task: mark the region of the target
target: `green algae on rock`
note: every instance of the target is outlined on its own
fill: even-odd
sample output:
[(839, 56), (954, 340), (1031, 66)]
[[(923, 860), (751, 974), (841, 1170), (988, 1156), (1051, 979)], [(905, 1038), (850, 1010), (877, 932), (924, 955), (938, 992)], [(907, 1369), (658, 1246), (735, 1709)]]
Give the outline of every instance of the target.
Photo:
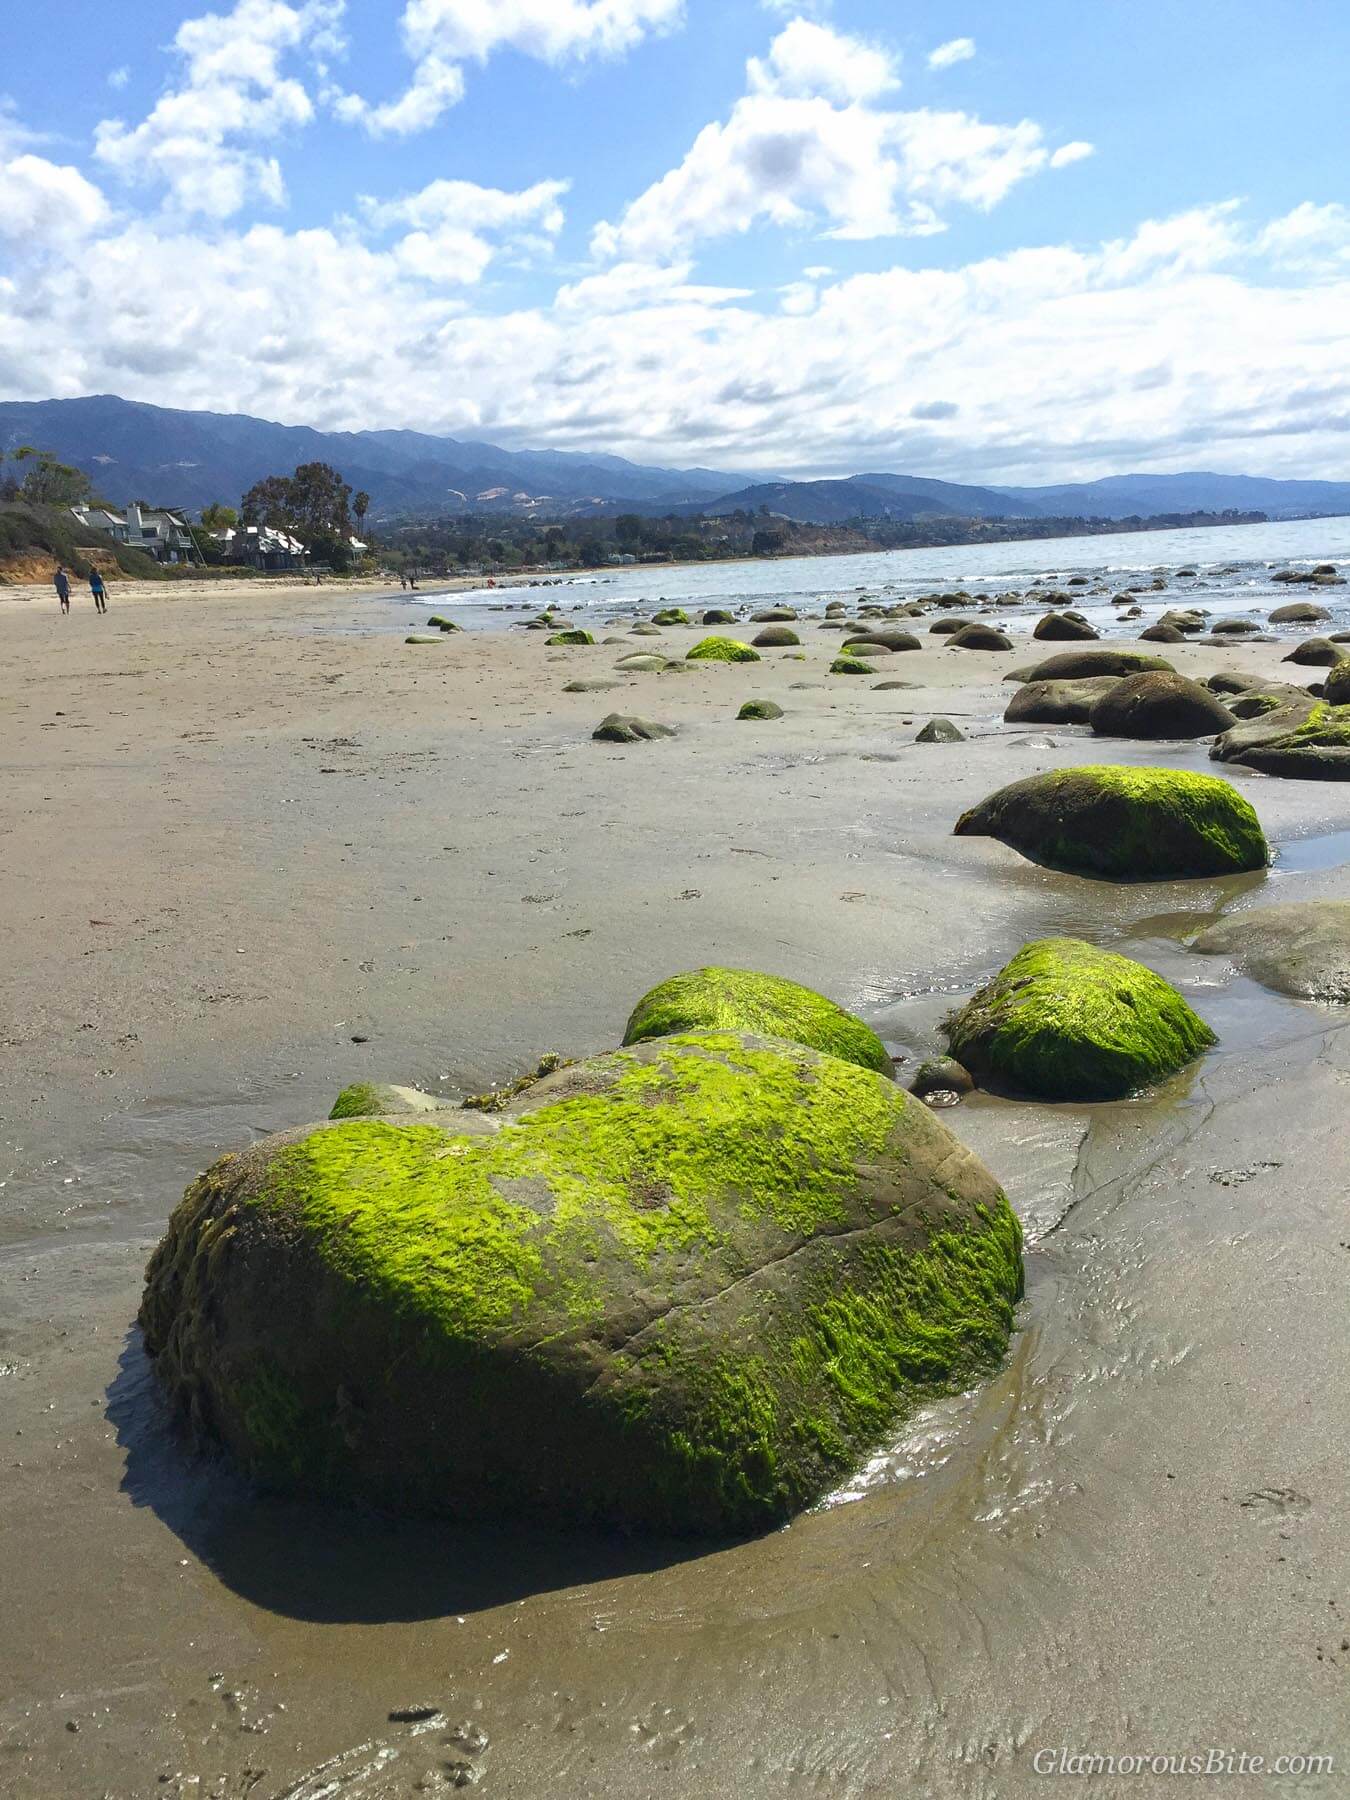
[(545, 640), (548, 646), (579, 646), (594, 645), (596, 640), (589, 631), (579, 628), (573, 628), (556, 632)]
[(617, 1051), (550, 1076), (497, 1129), (464, 1135), (438, 1122), (347, 1121), (280, 1135), (220, 1161), (188, 1190), (149, 1266), (141, 1316), (147, 1347), (172, 1398), (200, 1433), (219, 1439), (264, 1484), (388, 1509), (456, 1516), (532, 1515), (555, 1525), (592, 1521), (692, 1534), (749, 1532), (777, 1524), (830, 1489), (917, 1404), (964, 1386), (1003, 1355), (1022, 1285), (1019, 1224), (993, 1178), (928, 1109), (873, 1072), (774, 1038), (702, 1032)]
[(1140, 963), (1071, 938), (1048, 938), (1028, 944), (946, 1024), (951, 1055), (978, 1078), (1044, 1099), (1089, 1101), (1121, 1098), (1170, 1075), (1216, 1041), (1212, 1031), (1170, 984)]
[(592, 734), (592, 739), (596, 741), (626, 744), (670, 738), (676, 735), (675, 728), (636, 716), (612, 713), (604, 718)]
[(1267, 774), (1292, 779), (1350, 780), (1350, 706), (1312, 702), (1305, 716), (1300, 717), (1298, 703), (1292, 703), (1236, 727), (1218, 739), (1210, 755), (1222, 760), (1238, 762)]
[(775, 702), (767, 699), (752, 699), (744, 702), (737, 713), (737, 721), (770, 721), (779, 719), (784, 716), (783, 708)]
[(453, 1103), (410, 1087), (381, 1083), (354, 1083), (343, 1089), (337, 1098), (329, 1115), (330, 1120), (363, 1117), (375, 1117), (426, 1113), (452, 1109)]
[(887, 1075), (894, 1073), (891, 1059), (876, 1034), (862, 1021), (821, 994), (787, 979), (754, 971), (707, 967), (670, 977), (643, 995), (630, 1015), (623, 1040), (624, 1046), (689, 1031), (711, 1029), (753, 1032), (787, 1040)]
[(1256, 813), (1248, 801), (1223, 779), (1184, 771), (1110, 765), (1091, 765), (1030, 776), (999, 790), (958, 818), (954, 835), (993, 836), (1031, 860), (1070, 872), (1123, 882), (1213, 877), (1263, 868), (1269, 860), (1268, 847)]
[(849, 654), (834, 658), (829, 666), (829, 673), (844, 675), (872, 675), (875, 671), (872, 664), (864, 658)]
[(761, 660), (756, 649), (740, 641), (714, 635), (701, 640), (686, 653), (686, 660), (703, 660), (733, 663), (755, 662)]
[(688, 614), (681, 608), (665, 608), (653, 615), (653, 624), (660, 626), (686, 625), (691, 623)]

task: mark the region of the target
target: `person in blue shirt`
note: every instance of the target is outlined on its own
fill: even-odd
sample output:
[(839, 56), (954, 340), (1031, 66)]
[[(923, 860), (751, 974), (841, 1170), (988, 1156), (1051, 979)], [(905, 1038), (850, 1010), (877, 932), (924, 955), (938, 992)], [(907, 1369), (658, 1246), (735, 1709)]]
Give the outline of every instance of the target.
[(106, 591), (102, 576), (96, 569), (92, 569), (89, 578), (89, 584), (98, 614), (103, 614), (107, 613), (106, 596)]

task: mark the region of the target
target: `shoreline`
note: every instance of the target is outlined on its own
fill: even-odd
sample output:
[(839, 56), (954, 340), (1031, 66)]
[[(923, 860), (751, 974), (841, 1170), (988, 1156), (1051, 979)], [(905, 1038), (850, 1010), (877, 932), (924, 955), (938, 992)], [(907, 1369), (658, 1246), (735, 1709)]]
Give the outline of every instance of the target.
[[(0, 1383), (10, 1424), (0, 1554), (12, 1576), (12, 1631), (1, 1657), (0, 1762), (16, 1800), (97, 1793), (307, 1792), (327, 1781), (410, 1799), (446, 1751), (389, 1715), (426, 1701), (489, 1739), (474, 1761), (500, 1793), (638, 1796), (677, 1782), (695, 1794), (912, 1791), (960, 1800), (1040, 1793), (1036, 1748), (1186, 1752), (1209, 1743), (1345, 1756), (1346, 1467), (1342, 1106), (1350, 1044), (1342, 1014), (1274, 998), (1187, 953), (1178, 921), (1284, 897), (1348, 896), (1346, 871), (1292, 855), (1263, 876), (1114, 888), (1035, 868), (993, 841), (951, 837), (958, 811), (1013, 776), (1098, 758), (1084, 728), (1003, 726), (1008, 657), (924, 649), (877, 660), (903, 690), (827, 676), (834, 636), (804, 629), (805, 659), (620, 677), (617, 646), (555, 648), (529, 632), (462, 633), (441, 652), (339, 630), (348, 592), (302, 588), (304, 637), (252, 595), (186, 608), (156, 583), (129, 620), (63, 637), (39, 610), (6, 618), (7, 807), (0, 898), (6, 1061), (0, 1072)], [(220, 1151), (323, 1112), (349, 1080), (404, 1080), (453, 1096), (512, 1079), (549, 1050), (585, 1055), (615, 1043), (634, 999), (661, 976), (705, 963), (761, 968), (808, 983), (866, 1017), (908, 1067), (936, 1045), (936, 1019), (1029, 937), (1087, 932), (1167, 972), (1221, 1031), (1218, 1049), (1148, 1098), (1099, 1107), (1038, 1106), (977, 1095), (943, 1117), (1003, 1182), (1028, 1227), (1028, 1294), (1008, 1361), (989, 1384), (912, 1419), (858, 1476), (855, 1497), (746, 1544), (669, 1546), (362, 1518), (253, 1496), (221, 1464), (185, 1458), (166, 1427), (133, 1326), (145, 1255), (187, 1182)], [(1224, 770), (1289, 846), (1350, 829), (1350, 790)], [(1165, 646), (1182, 673), (1279, 672), (1286, 643)], [(589, 737), (613, 706), (670, 722), (676, 738), (619, 750)], [(1204, 747), (1110, 741), (1113, 760), (1210, 769)], [(964, 743), (920, 746), (915, 732), (936, 711), (958, 720)], [(786, 717), (763, 726), (735, 722), (748, 694), (778, 699)], [(701, 635), (691, 626), (661, 634), (674, 657)], [(618, 682), (610, 692), (566, 693), (577, 676)]]

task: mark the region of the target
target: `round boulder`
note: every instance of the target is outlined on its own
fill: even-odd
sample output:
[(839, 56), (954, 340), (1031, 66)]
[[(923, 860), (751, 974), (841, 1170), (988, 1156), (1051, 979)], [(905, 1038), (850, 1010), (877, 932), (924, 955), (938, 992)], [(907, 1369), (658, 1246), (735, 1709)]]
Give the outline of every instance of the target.
[(1340, 648), (1325, 637), (1315, 636), (1301, 641), (1281, 660), (1295, 665), (1332, 667), (1344, 660), (1344, 654)]
[(1104, 695), (1116, 687), (1122, 678), (1114, 676), (1098, 676), (1082, 680), (1042, 681), (1029, 682), (1018, 687), (1004, 713), (1006, 723), (1066, 724), (1086, 724), (1092, 707)]
[(1285, 604), (1273, 609), (1269, 616), (1270, 624), (1280, 624), (1313, 623), (1328, 620), (1331, 616), (1328, 610), (1314, 603), (1305, 601)]
[(1177, 626), (1159, 622), (1144, 629), (1139, 634), (1141, 641), (1154, 641), (1172, 643), (1185, 642), (1185, 635)]
[(1175, 739), (1214, 735), (1232, 726), (1233, 716), (1214, 693), (1201, 684), (1174, 673), (1148, 672), (1123, 678), (1094, 704), (1087, 720), (1095, 735), (1142, 739)]
[(758, 633), (752, 641), (753, 647), (760, 648), (786, 648), (799, 646), (801, 641), (796, 632), (786, 625), (770, 625)]
[(710, 661), (730, 663), (756, 662), (760, 660), (758, 652), (749, 645), (739, 641), (719, 636), (711, 636), (701, 640), (687, 652), (686, 661)]
[(1080, 616), (1075, 617), (1063, 612), (1051, 612), (1039, 619), (1033, 631), (1033, 637), (1039, 640), (1073, 640), (1098, 639), (1099, 633)]
[(952, 1055), (980, 1081), (1048, 1100), (1094, 1101), (1120, 1099), (1171, 1074), (1216, 1042), (1214, 1034), (1170, 984), (1140, 963), (1071, 938), (1048, 938), (1028, 944), (945, 1025)]
[(381, 1083), (356, 1083), (343, 1088), (329, 1114), (330, 1120), (363, 1117), (384, 1117), (442, 1112), (448, 1110), (458, 1110), (453, 1103), (410, 1087)]
[(782, 707), (768, 699), (752, 699), (744, 702), (737, 713), (737, 721), (772, 721), (782, 718), (784, 714)]
[(961, 816), (954, 829), (956, 835), (993, 836), (1034, 862), (1075, 873), (1120, 881), (1150, 881), (1218, 876), (1264, 868), (1269, 849), (1254, 809), (1232, 785), (1216, 777), (1177, 770), (1092, 765), (1034, 775), (1004, 787)]
[(735, 617), (733, 613), (724, 609), (709, 609), (702, 614), (701, 622), (703, 626), (724, 625), (735, 623)]
[(949, 637), (947, 648), (986, 651), (1007, 651), (1012, 649), (1012, 642), (1004, 633), (988, 625), (971, 622)]
[(149, 1266), (140, 1322), (160, 1379), (184, 1415), (267, 1486), (399, 1512), (495, 1518), (504, 1514), (686, 1534), (739, 1534), (772, 1527), (831, 1489), (919, 1403), (962, 1386), (1003, 1355), (1022, 1285), (1019, 1226), (995, 1180), (931, 1112), (880, 1075), (779, 1039), (710, 1031), (660, 1040), (576, 1064), (534, 1085), (487, 1132), (362, 1118), (279, 1135), (220, 1161), (188, 1190)]
[(1172, 665), (1163, 658), (1136, 651), (1111, 648), (1107, 649), (1062, 652), (1043, 660), (1019, 673), (1024, 680), (1076, 680), (1108, 675), (1121, 677), (1149, 671), (1174, 672)]

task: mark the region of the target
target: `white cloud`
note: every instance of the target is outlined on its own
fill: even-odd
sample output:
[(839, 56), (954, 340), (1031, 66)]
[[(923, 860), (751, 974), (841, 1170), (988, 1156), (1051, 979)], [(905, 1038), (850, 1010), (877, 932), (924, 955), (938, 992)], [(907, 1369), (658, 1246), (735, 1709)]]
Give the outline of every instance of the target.
[(86, 237), (109, 218), (109, 210), (103, 194), (72, 166), (55, 164), (27, 152), (0, 163), (0, 240), (11, 239), (21, 247), (48, 250), (70, 246), (75, 241)]
[[(683, 161), (628, 206), (617, 222), (598, 225), (591, 245), (598, 256), (657, 261), (703, 239), (747, 231), (758, 223), (823, 231), (832, 238), (863, 239), (899, 234), (924, 236), (944, 229), (941, 210), (955, 203), (988, 210), (1002, 199), (1016, 183), (1055, 163), (1039, 126), (1027, 120), (1011, 126), (992, 125), (964, 113), (889, 110), (874, 103), (899, 84), (896, 63), (880, 49), (798, 18), (775, 38), (766, 57), (747, 64), (747, 94), (736, 102), (725, 122), (713, 122), (699, 133)], [(1061, 163), (1086, 153), (1088, 146), (1068, 146)]]
[(650, 34), (673, 28), (682, 18), (683, 0), (408, 0), (399, 25), (403, 41), (415, 64), (412, 82), (396, 100), (375, 104), (354, 93), (334, 96), (335, 112), (347, 122), (360, 124), (372, 135), (406, 135), (426, 129), (462, 97), (464, 90), (463, 62), (487, 60), (496, 50), (511, 49), (548, 63), (623, 55)]
[(121, 65), (110, 70), (107, 77), (108, 85), (117, 90), (123, 89), (128, 85), (131, 74), (130, 66)]
[(388, 202), (362, 197), (362, 214), (374, 228), (411, 227), (393, 246), (394, 255), (405, 271), (439, 283), (473, 283), (480, 279), (490, 262), (504, 247), (525, 255), (548, 254), (565, 220), (560, 201), (569, 184), (561, 180), (542, 181), (525, 190), (511, 192), (457, 180), (437, 180), (418, 192)]
[(1050, 155), (1049, 164), (1052, 169), (1063, 168), (1095, 155), (1095, 146), (1086, 141), (1076, 140), (1059, 147)]
[[(1145, 223), (1132, 236), (1090, 249), (1061, 245), (1024, 249), (949, 269), (915, 267), (804, 282), (763, 298), (699, 283), (689, 262), (621, 264), (562, 286), (552, 303), (492, 314), (427, 281), (404, 246), (407, 237), (452, 228), (493, 241), (542, 230), (561, 197), (546, 183), (517, 195), (452, 183), (387, 203), (384, 248), (350, 229), (289, 232), (272, 225), (197, 233), (119, 220), (45, 164), (0, 283), (0, 389), (20, 397), (111, 391), (171, 404), (243, 410), (337, 429), (392, 424), (660, 460), (827, 473), (886, 467), (971, 479), (1038, 480), (1148, 467), (1214, 466), (1309, 474), (1341, 465), (1350, 436), (1350, 271), (1339, 253), (1350, 241), (1350, 215), (1313, 204), (1250, 227), (1229, 203)], [(1320, 259), (1308, 274), (1270, 266), (1276, 250)], [(94, 237), (62, 237), (68, 212)]]
[(772, 40), (767, 59), (751, 58), (747, 65), (747, 83), (751, 92), (792, 96), (821, 96), (841, 104), (874, 99), (899, 86), (898, 61), (884, 50), (802, 18), (795, 18)]
[(974, 40), (968, 37), (960, 37), (948, 41), (935, 48), (928, 57), (928, 67), (933, 70), (942, 70), (973, 58), (977, 52)]
[(219, 219), (232, 216), (253, 196), (275, 205), (285, 198), (279, 161), (256, 147), (310, 122), (315, 108), (303, 83), (281, 72), (284, 58), (302, 49), (318, 59), (339, 49), (338, 28), (346, 0), (238, 0), (232, 12), (191, 18), (180, 26), (173, 44), (184, 65), (181, 83), (167, 91), (139, 124), (132, 126), (118, 119), (101, 120), (95, 130), (95, 156), (125, 179), (165, 182), (174, 204), (185, 213), (200, 212)]

